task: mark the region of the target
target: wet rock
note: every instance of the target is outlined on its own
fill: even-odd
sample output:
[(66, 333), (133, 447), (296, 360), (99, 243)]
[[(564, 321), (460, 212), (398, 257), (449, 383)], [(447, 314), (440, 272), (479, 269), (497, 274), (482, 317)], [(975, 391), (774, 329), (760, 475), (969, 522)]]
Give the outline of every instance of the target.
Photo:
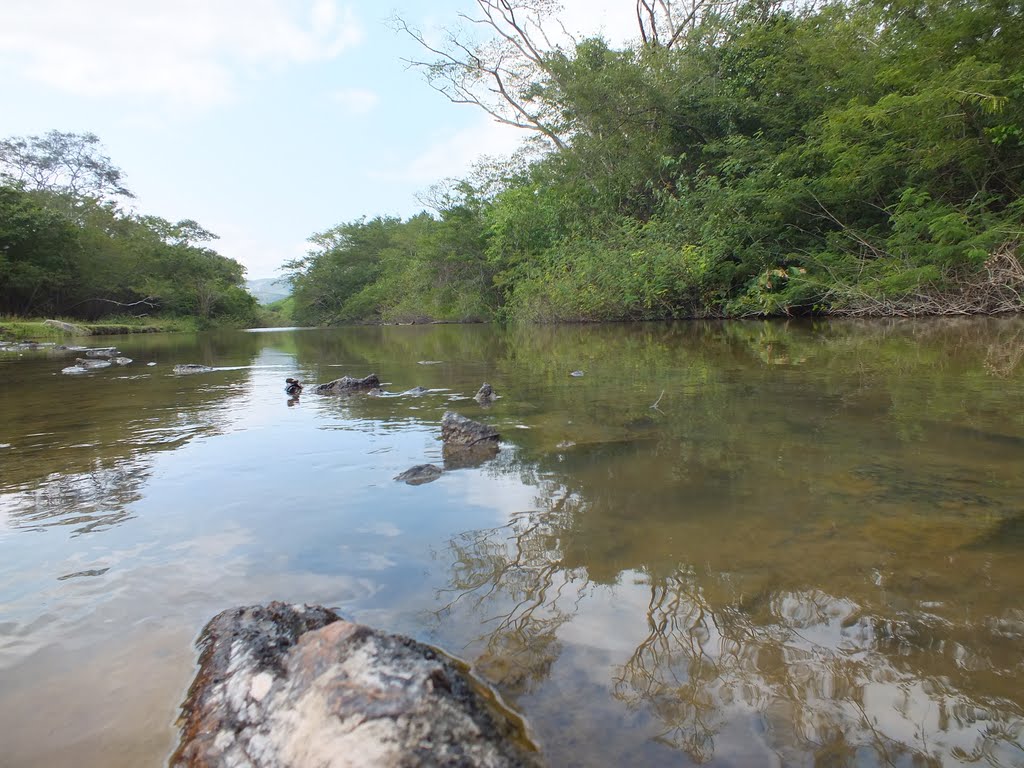
[(380, 381), (376, 374), (371, 374), (361, 379), (346, 376), (324, 384), (320, 384), (315, 386), (312, 391), (317, 394), (348, 394), (360, 390), (380, 389)]
[(585, 374), (585, 372), (581, 370), (577, 370), (570, 372), (569, 376), (576, 377), (583, 377)]
[(410, 485), (417, 485), (429, 483), (439, 478), (443, 472), (441, 468), (431, 464), (416, 465), (396, 476), (394, 480), (404, 482)]
[(65, 333), (82, 336), (90, 335), (91, 331), (85, 327), (53, 319), (48, 319), (43, 322), (44, 325), (58, 329)]
[(213, 372), (216, 369), (204, 365), (196, 364), (180, 364), (174, 366), (172, 370), (174, 374), (181, 375), (188, 375)]
[(133, 359), (121, 356), (111, 357), (109, 361), (115, 365), (122, 366), (126, 366), (132, 363)]
[(429, 389), (421, 386), (418, 386), (401, 393), (402, 395), (415, 396), (420, 396), (429, 392)]
[(85, 357), (94, 359), (107, 358), (111, 358), (118, 355), (118, 350), (113, 347), (109, 347), (105, 348), (93, 348), (85, 350)]
[(78, 375), (87, 373), (89, 369), (76, 365), (72, 365), (74, 366), (69, 366), (62, 369), (61, 373), (67, 375)]
[(200, 669), (183, 708), (181, 741), (169, 764), (174, 768), (313, 766), (335, 768), (346, 766), (534, 766), (540, 764), (517, 718), (493, 704), (493, 698), (457, 664), (433, 649), (407, 638), (345, 621), (326, 608), (278, 603), (235, 609), (220, 614), (208, 624), (200, 640)]
[(417, 363), (423, 365), (435, 365), (442, 364), (443, 361), (429, 360), (422, 360)]
[(89, 359), (77, 358), (75, 362), (76, 366), (84, 368), (88, 370), (95, 370), (107, 368), (112, 365), (111, 361), (106, 359)]
[(56, 345), (51, 342), (43, 342), (28, 341), (20, 342), (10, 343), (1, 348), (0, 351), (9, 352), (20, 352), (45, 350), (54, 348)]
[(482, 385), (474, 397), (475, 400), (482, 405), (489, 404), (496, 400), (497, 396), (490, 384), (485, 382)]
[(498, 431), (492, 427), (472, 420), (454, 412), (445, 412), (442, 421), (442, 439), (447, 447), (470, 447), (486, 442), (492, 442), (496, 445), (500, 437)]
[(149, 367), (154, 367), (158, 364), (155, 362), (151, 361), (146, 364), (148, 368)]
[(453, 469), (477, 466), (493, 458), (499, 450), (499, 433), (492, 427), (469, 419), (453, 412), (445, 412), (442, 421), (443, 454), (446, 469)]

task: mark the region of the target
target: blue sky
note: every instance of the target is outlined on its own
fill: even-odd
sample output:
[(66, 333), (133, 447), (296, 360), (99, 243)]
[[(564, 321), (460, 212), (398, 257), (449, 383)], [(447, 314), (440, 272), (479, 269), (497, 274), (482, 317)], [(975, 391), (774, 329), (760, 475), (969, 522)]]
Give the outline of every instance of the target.
[[(475, 108), (450, 104), (401, 60), (422, 55), (413, 42), (392, 30), (387, 20), (396, 12), (429, 35), (475, 7), (472, 0), (397, 1), (392, 4), (360, 0), (2, 0), (0, 14), (0, 137), (38, 134), (52, 129), (96, 133), (136, 194), (135, 208), (170, 219), (192, 218), (221, 236), (216, 249), (246, 265), (249, 278), (273, 277), (282, 263), (303, 254), (309, 234), (364, 215), (410, 215), (424, 208), (416, 197), (437, 181), (465, 173), (479, 155), (510, 153), (524, 134), (497, 124)], [(635, 34), (634, 0), (565, 0), (562, 16), (570, 30), (622, 40)]]

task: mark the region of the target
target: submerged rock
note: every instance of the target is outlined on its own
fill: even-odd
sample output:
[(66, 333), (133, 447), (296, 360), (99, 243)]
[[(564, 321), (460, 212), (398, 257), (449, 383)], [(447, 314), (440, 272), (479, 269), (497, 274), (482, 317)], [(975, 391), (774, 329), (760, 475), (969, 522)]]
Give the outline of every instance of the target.
[(119, 353), (115, 347), (108, 347), (106, 348), (96, 348), (86, 349), (84, 353), (87, 358), (99, 359), (100, 358), (111, 358), (117, 356)]
[(275, 602), (265, 606), (254, 606), (222, 612), (207, 625), (200, 640), (200, 669), (183, 708), (181, 741), (170, 761), (172, 768), (286, 767), (399, 766), (534, 766), (540, 763), (519, 719), (494, 703), (494, 698), (460, 666), (434, 649), (403, 636), (391, 635), (344, 620), (326, 608)]
[(132, 363), (133, 359), (121, 356), (116, 356), (111, 358), (110, 357), (110, 362), (116, 365), (121, 366), (126, 366)]
[(379, 389), (380, 385), (379, 379), (376, 374), (371, 374), (361, 379), (346, 376), (324, 384), (317, 385), (311, 390), (317, 394), (347, 394), (359, 390), (367, 389), (365, 390)]
[(489, 404), (497, 399), (497, 395), (490, 384), (485, 382), (482, 385), (474, 397), (475, 400), (482, 405)]
[(401, 393), (402, 395), (415, 396), (420, 396), (429, 392), (429, 389), (421, 386), (418, 386)]
[(77, 366), (90, 370), (102, 369), (110, 367), (113, 363), (107, 359), (90, 359), (76, 358), (76, 364)]
[(174, 366), (172, 370), (174, 374), (181, 375), (187, 375), (211, 372), (215, 370), (214, 368), (198, 364), (180, 364)]
[(416, 465), (396, 476), (394, 480), (404, 482), (410, 485), (417, 485), (429, 483), (439, 478), (443, 472), (441, 468), (431, 464)]

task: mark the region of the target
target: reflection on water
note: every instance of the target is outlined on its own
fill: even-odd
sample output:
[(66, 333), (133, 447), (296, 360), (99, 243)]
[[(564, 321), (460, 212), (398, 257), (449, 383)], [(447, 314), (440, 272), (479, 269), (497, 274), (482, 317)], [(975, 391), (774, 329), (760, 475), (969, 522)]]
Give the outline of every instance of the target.
[[(122, 353), (158, 366), (62, 378), (59, 361), (42, 356), (1, 357), (0, 469), (0, 713), (10, 765), (155, 765), (164, 760), (174, 740), (172, 721), (196, 661), (190, 643), (208, 616), (232, 604), (280, 599), (327, 603), (356, 618), (417, 636), (462, 656), (524, 712), (552, 765), (1024, 765), (1024, 612), (1018, 598), (1024, 591), (1024, 321), (986, 319), (954, 322), (795, 324), (753, 323), (502, 329), (451, 326), (120, 338)], [(452, 408), (500, 427), (504, 446), (495, 459), (414, 488), (391, 479), (412, 464), (444, 462), (437, 438), (441, 413)], [(379, 373), (386, 397), (286, 397), (285, 376), (309, 382)], [(485, 411), (471, 399), (482, 381), (492, 383), (502, 398)], [(210, 374), (175, 378), (169, 370), (181, 362), (215, 366)]]

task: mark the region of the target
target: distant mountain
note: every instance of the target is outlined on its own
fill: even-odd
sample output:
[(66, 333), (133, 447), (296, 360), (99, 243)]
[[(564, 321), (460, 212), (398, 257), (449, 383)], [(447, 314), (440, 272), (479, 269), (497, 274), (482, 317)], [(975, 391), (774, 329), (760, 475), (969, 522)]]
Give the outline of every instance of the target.
[(261, 305), (265, 305), (289, 296), (292, 291), (290, 283), (287, 279), (279, 278), (266, 278), (246, 281), (246, 290), (254, 296)]

